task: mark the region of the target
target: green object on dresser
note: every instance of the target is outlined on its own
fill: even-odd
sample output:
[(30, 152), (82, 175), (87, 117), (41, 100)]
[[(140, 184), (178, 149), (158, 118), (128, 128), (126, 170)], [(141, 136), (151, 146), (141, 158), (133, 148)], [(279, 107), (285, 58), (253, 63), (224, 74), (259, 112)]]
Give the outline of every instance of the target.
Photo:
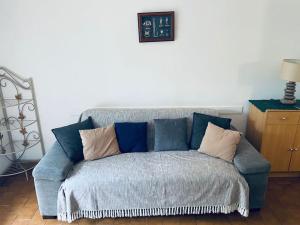
[(265, 112), (267, 111), (265, 110), (300, 110), (300, 100), (297, 100), (297, 103), (293, 105), (286, 105), (281, 103), (280, 100), (275, 99), (271, 99), (269, 100), (249, 100), (249, 102), (256, 106), (260, 111)]

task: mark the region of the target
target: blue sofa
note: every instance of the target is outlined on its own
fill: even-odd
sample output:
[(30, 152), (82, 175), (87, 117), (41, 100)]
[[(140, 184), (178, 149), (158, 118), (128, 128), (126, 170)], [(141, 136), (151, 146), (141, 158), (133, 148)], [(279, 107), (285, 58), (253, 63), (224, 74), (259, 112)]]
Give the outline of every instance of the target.
[[(56, 141), (53, 146), (41, 160), (33, 171), (34, 180), (40, 213), (45, 218), (55, 218), (57, 214), (57, 194), (61, 184), (66, 178), (69, 172), (75, 165), (68, 159), (58, 143)], [(154, 142), (154, 130), (153, 119), (162, 118), (173, 118), (188, 117), (188, 133), (190, 136), (193, 112), (203, 113), (213, 115), (218, 115), (217, 111), (209, 109), (195, 108), (148, 108), (144, 109), (114, 108), (96, 108), (84, 111), (82, 114), (80, 120), (84, 120), (90, 116), (92, 117), (96, 127), (106, 126), (115, 122), (148, 122), (148, 143), (149, 151), (153, 150)], [(270, 169), (270, 165), (254, 147), (242, 136), (234, 161), (234, 164), (240, 173), (244, 177), (248, 184), (250, 189), (250, 209), (259, 209), (263, 207), (267, 188), (268, 176)]]

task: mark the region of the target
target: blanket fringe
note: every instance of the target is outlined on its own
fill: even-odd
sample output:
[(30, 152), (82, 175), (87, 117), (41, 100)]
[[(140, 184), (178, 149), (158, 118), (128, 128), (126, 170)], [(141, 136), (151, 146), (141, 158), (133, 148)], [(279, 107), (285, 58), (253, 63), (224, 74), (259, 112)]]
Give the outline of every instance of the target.
[(75, 212), (67, 213), (69, 212), (58, 213), (57, 218), (62, 221), (66, 221), (70, 223), (78, 219), (83, 218), (96, 219), (105, 218), (128, 217), (134, 217), (157, 216), (162, 216), (181, 215), (198, 214), (219, 213), (223, 213), (227, 214), (232, 212), (236, 210), (243, 216), (247, 217), (250, 211), (244, 207), (239, 206), (238, 204), (227, 206), (191, 206), (193, 207), (185, 206), (181, 207), (161, 208), (139, 209), (129, 209), (107, 210), (92, 211), (84, 210), (80, 210)]

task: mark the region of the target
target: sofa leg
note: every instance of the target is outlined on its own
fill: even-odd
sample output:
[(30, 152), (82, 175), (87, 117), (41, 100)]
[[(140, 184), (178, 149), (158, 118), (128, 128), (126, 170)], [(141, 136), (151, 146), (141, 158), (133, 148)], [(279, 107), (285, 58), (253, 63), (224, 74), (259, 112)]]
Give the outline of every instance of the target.
[(45, 219), (57, 219), (57, 216), (47, 216), (43, 215), (42, 218)]
[(258, 212), (262, 209), (260, 208), (254, 208), (249, 210), (251, 211), (249, 212)]

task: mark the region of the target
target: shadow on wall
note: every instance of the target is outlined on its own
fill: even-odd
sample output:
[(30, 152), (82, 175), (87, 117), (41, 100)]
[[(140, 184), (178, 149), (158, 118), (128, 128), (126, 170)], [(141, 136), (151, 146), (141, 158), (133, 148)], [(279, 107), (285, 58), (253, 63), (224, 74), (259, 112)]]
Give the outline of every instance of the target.
[[(239, 78), (238, 82), (243, 86), (247, 87), (248, 91), (248, 95), (250, 99), (259, 99), (282, 98), (284, 86), (285, 81), (281, 80), (279, 76), (280, 74), (280, 69), (282, 58), (300, 58), (300, 47), (299, 43), (300, 37), (300, 24), (299, 15), (300, 1), (296, 0), (283, 1), (281, 0), (269, 0), (265, 6), (265, 13), (263, 13), (264, 25), (261, 27), (263, 36), (259, 37), (261, 41), (260, 60), (261, 61), (251, 62), (241, 65), (239, 69)], [(300, 98), (300, 92), (298, 92), (296, 97)]]

